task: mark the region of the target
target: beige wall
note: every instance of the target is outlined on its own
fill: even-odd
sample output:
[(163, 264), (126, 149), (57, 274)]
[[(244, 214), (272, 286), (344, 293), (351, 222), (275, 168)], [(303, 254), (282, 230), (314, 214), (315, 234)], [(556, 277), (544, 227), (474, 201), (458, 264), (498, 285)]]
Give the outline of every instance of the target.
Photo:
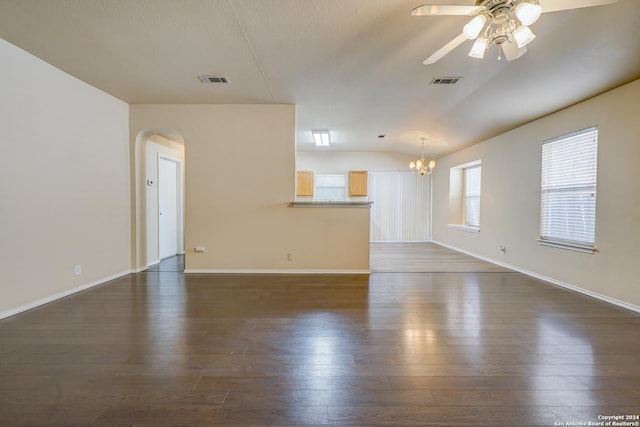
[(316, 173), (346, 173), (351, 170), (386, 171), (409, 171), (409, 162), (419, 157), (419, 156), (412, 157), (404, 154), (385, 152), (340, 152), (298, 151), (296, 155), (296, 170), (310, 170)]
[[(628, 305), (640, 307), (640, 276), (637, 271), (640, 258), (640, 168), (636, 165), (640, 158), (640, 122), (637, 117), (640, 80), (629, 84), (439, 160), (435, 171), (433, 209), (433, 240), (482, 256), (584, 291)], [(539, 245), (540, 198), (541, 146), (543, 140), (595, 125), (599, 128), (597, 205), (596, 220), (596, 245), (599, 251), (593, 255)], [(481, 232), (476, 234), (448, 228), (449, 168), (475, 160), (482, 160)], [(506, 247), (506, 254), (499, 253), (499, 244)]]
[[(369, 211), (365, 209), (322, 209), (288, 208), (289, 203), (294, 200), (295, 158), (295, 107), (291, 105), (130, 105), (132, 153), (136, 152), (135, 141), (140, 132), (150, 129), (167, 129), (176, 131), (184, 138), (186, 163), (185, 202), (185, 238), (186, 266), (188, 270), (209, 271), (367, 271), (369, 267)], [(206, 247), (205, 253), (194, 253), (194, 247)], [(287, 253), (293, 253), (293, 261), (287, 261)]]
[[(5, 41), (0, 39), (0, 106), (2, 149), (0, 163), (0, 318), (115, 276), (130, 272), (130, 258), (128, 105), (68, 75)], [(82, 275), (74, 275), (74, 265), (82, 265)]]

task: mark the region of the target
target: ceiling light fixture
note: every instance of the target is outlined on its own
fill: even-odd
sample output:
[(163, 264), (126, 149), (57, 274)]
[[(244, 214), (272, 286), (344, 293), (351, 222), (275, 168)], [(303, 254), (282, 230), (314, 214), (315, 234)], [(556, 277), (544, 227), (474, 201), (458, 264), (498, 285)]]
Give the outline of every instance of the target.
[(515, 7), (514, 13), (523, 25), (527, 26), (535, 23), (540, 16), (542, 10), (537, 0), (534, 1), (529, 0), (523, 1), (517, 4)]
[(330, 144), (330, 135), (328, 130), (316, 130), (312, 131), (313, 140), (314, 140), (316, 146), (329, 146)]
[(475, 0), (475, 5), (446, 5), (442, 4), (434, 5), (424, 4), (415, 8), (411, 12), (411, 16), (467, 16), (471, 19), (464, 25), (462, 33), (447, 43), (423, 61), (424, 66), (434, 64), (467, 40), (476, 40), (468, 55), (477, 58), (484, 58), (486, 51), (495, 45), (498, 52), (498, 60), (503, 55), (508, 62), (519, 58), (527, 52), (526, 46), (536, 37), (529, 27), (536, 22), (542, 13), (599, 6), (615, 3), (619, 0)]
[(538, 0), (515, 0), (511, 1), (499, 0), (483, 0), (476, 3), (483, 6), (472, 19), (464, 26), (463, 33), (469, 40), (476, 40), (468, 55), (475, 58), (484, 58), (485, 53), (494, 45), (498, 46), (498, 59), (501, 59), (501, 55), (504, 51), (505, 43), (515, 43), (518, 49), (522, 49), (536, 37), (528, 26), (536, 22), (542, 12)]
[(415, 161), (410, 162), (410, 167), (412, 174), (426, 175), (430, 175), (435, 167), (437, 163), (433, 160), (431, 160), (427, 163), (424, 156), (424, 144), (425, 138), (421, 138), (422, 144), (422, 149), (421, 158)]

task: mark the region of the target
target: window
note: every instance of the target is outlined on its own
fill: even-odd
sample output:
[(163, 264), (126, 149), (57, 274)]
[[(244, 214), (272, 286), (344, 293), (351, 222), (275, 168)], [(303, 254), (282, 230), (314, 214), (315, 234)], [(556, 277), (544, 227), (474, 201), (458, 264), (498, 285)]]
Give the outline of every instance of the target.
[(480, 201), (481, 179), (481, 166), (474, 166), (476, 167), (464, 168), (464, 175), (465, 199), (465, 225), (472, 227), (480, 227)]
[(481, 188), (481, 161), (477, 160), (454, 167), (450, 169), (449, 196), (449, 212), (448, 227), (459, 230), (478, 233), (480, 229), (480, 210)]
[(318, 174), (316, 178), (316, 183), (315, 196), (314, 200), (319, 201), (344, 201), (346, 193), (346, 180), (344, 174)]
[(546, 141), (542, 144), (541, 215), (541, 228), (539, 242), (543, 244), (588, 252), (594, 252), (595, 241), (596, 186), (597, 180), (597, 128), (593, 127)]

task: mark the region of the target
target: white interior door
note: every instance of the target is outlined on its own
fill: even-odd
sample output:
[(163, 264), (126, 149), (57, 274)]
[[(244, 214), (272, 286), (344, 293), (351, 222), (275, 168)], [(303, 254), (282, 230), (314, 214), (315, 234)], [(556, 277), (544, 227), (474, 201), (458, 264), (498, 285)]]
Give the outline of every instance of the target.
[(178, 163), (169, 159), (159, 157), (158, 162), (158, 206), (159, 210), (158, 214), (159, 234), (159, 258), (162, 259), (176, 255), (178, 252), (178, 221), (179, 217), (178, 212)]

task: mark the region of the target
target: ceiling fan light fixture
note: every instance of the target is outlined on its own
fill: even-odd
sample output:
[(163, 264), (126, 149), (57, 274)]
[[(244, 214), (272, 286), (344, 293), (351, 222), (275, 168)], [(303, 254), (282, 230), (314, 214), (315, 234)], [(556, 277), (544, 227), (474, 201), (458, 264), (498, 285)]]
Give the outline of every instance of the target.
[(487, 18), (484, 14), (480, 14), (476, 16), (464, 26), (463, 31), (464, 34), (467, 39), (472, 40), (477, 38), (484, 26), (486, 22)]
[(512, 33), (515, 39), (518, 48), (522, 48), (535, 39), (535, 35), (528, 26), (520, 26), (515, 29)]
[(529, 0), (527, 1), (523, 1), (515, 6), (515, 14), (520, 21), (524, 26), (528, 26), (536, 22), (539, 17), (541, 13), (541, 6), (539, 5), (537, 0)]
[(474, 43), (468, 55), (471, 57), (480, 59), (484, 58), (485, 53), (489, 42), (489, 39), (485, 37), (478, 37)]

